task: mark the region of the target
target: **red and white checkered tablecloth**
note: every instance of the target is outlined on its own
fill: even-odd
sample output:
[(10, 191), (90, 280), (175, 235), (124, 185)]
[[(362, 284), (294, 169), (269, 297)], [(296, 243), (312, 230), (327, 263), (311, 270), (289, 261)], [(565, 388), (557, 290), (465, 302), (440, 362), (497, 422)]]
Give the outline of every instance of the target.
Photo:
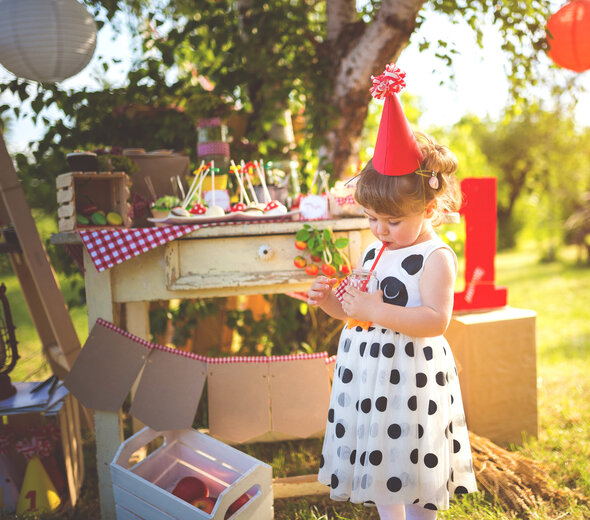
[(97, 270), (101, 272), (127, 260), (185, 235), (201, 227), (200, 225), (193, 224), (191, 225), (172, 225), (160, 227), (138, 228), (126, 228), (110, 229), (106, 228), (84, 229), (79, 229), (78, 232), (87, 251)]

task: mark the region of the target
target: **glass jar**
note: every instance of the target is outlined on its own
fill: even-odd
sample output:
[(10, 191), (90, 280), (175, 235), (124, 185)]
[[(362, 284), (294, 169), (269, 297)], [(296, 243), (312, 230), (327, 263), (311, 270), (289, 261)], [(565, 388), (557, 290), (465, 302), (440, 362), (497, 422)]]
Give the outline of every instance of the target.
[(375, 272), (368, 269), (354, 269), (349, 276), (349, 285), (356, 288), (361, 291), (371, 293), (375, 292), (378, 288), (378, 280)]

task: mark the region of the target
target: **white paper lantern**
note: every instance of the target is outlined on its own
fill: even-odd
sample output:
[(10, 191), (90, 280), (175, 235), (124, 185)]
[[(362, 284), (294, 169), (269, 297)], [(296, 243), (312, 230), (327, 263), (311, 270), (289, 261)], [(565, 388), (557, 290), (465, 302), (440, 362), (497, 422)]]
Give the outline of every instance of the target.
[(58, 82), (77, 74), (90, 62), (96, 46), (97, 27), (93, 18), (83, 5), (74, 0), (0, 0), (0, 63), (9, 71), (20, 77), (40, 82)]

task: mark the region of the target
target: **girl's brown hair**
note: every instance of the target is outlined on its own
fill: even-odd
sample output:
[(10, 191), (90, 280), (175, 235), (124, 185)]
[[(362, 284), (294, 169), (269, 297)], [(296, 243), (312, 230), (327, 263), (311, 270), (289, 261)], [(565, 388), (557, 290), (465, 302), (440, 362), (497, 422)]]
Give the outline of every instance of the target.
[[(383, 175), (376, 171), (371, 161), (363, 168), (356, 185), (355, 199), (361, 206), (371, 209), (378, 213), (398, 217), (419, 213), (425, 210), (429, 203), (436, 199), (437, 203), (433, 220), (434, 225), (440, 223), (442, 213), (449, 211), (457, 211), (461, 203), (461, 194), (458, 182), (454, 174), (458, 166), (457, 159), (448, 147), (441, 145), (425, 134), (417, 132), (416, 137), (424, 158), (417, 172), (399, 176), (393, 176)], [(438, 183), (438, 188), (434, 189), (429, 185), (430, 172), (435, 172)]]

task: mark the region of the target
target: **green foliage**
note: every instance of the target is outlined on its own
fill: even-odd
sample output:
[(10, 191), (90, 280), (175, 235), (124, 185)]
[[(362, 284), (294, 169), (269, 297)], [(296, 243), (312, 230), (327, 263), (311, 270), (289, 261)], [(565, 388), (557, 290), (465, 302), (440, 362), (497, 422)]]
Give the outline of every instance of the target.
[(309, 254), (313, 257), (320, 257), (325, 264), (331, 264), (337, 269), (346, 264), (350, 263), (345, 254), (341, 251), (348, 245), (349, 239), (345, 237), (334, 239), (332, 231), (328, 228), (321, 230), (306, 222), (301, 229), (296, 233), (295, 237), (297, 241), (306, 242)]

